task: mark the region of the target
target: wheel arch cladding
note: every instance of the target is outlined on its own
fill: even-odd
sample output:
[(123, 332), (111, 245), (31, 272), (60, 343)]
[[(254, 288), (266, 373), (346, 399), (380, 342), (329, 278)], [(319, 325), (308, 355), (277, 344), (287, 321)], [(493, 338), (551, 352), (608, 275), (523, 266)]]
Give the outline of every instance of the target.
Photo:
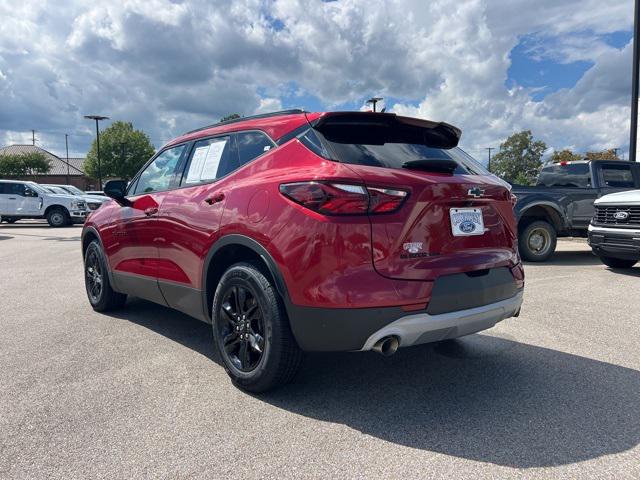
[(246, 236), (233, 234), (222, 237), (214, 244), (205, 258), (202, 283), (203, 287), (203, 310), (207, 313), (210, 320), (212, 320), (212, 304), (216, 286), (224, 273), (231, 265), (241, 262), (248, 262), (254, 264), (274, 285), (285, 304), (285, 311), (288, 303), (288, 293), (284, 281), (275, 261), (264, 247), (254, 240)]
[(99, 237), (97, 233), (91, 229), (91, 230), (86, 231), (82, 238), (82, 250), (83, 260), (85, 254), (88, 247), (92, 241), (96, 240), (101, 244)]
[(113, 289), (119, 292), (115, 283), (108, 259), (103, 245), (102, 240), (97, 230), (93, 227), (85, 227), (85, 228), (82, 234), (81, 241), (82, 255), (83, 263), (84, 265), (84, 260), (87, 249), (91, 243), (95, 240), (97, 241), (103, 253), (104, 258), (106, 265), (107, 274), (110, 281)]

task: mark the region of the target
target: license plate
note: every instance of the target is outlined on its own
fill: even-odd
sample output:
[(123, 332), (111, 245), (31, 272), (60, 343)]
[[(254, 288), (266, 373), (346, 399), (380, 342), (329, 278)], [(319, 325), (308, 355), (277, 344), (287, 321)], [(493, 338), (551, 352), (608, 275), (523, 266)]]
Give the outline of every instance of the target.
[(463, 236), (482, 235), (484, 232), (484, 223), (481, 209), (477, 208), (450, 208), (450, 214), (452, 233), (455, 236)]

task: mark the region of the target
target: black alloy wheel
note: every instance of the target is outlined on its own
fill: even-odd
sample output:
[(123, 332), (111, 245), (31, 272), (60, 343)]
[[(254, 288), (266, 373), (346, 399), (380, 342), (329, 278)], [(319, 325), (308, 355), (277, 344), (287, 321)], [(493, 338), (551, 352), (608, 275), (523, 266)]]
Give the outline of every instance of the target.
[(236, 368), (242, 372), (249, 372), (255, 369), (263, 357), (265, 344), (265, 326), (262, 311), (255, 294), (246, 286), (234, 285), (226, 291), (223, 297), (218, 314), (221, 321), (217, 323), (218, 332), (222, 341), (223, 353)]
[(109, 275), (107, 264), (101, 245), (97, 240), (93, 240), (88, 246), (85, 252), (84, 261), (85, 285), (87, 296), (92, 307), (95, 311), (102, 312), (116, 309), (122, 307), (126, 301), (127, 295), (114, 291), (111, 285)]
[(284, 303), (273, 283), (268, 272), (262, 265), (246, 262), (240, 262), (229, 267), (224, 273), (217, 284), (212, 303), (212, 318), (214, 343), (222, 364), (234, 384), (240, 388), (257, 393), (266, 391), (288, 383), (294, 378), (302, 359), (302, 352), (297, 344), (290, 327)]
[(85, 272), (87, 293), (92, 304), (98, 304), (101, 298), (103, 287), (103, 273), (101, 264), (97, 249), (90, 249), (87, 253), (87, 257), (85, 263)]

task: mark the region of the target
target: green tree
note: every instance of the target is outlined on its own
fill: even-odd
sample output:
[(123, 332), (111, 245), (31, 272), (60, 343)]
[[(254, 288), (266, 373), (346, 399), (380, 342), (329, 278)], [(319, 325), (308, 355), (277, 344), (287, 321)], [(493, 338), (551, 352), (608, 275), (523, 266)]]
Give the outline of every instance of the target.
[(615, 149), (609, 149), (597, 152), (593, 151), (586, 153), (586, 160), (620, 160), (620, 158), (618, 157)]
[(530, 130), (525, 130), (512, 135), (500, 145), (500, 152), (493, 157), (491, 163), (491, 171), (511, 183), (515, 183), (525, 185), (530, 185), (534, 184), (538, 174), (542, 165), (542, 156), (547, 147), (543, 141), (535, 140), (534, 139)]
[(30, 152), (28, 153), (4, 155), (0, 156), (0, 176), (11, 177), (15, 177), (30, 176), (47, 173), (51, 167), (50, 162), (45, 155), (39, 152)]
[(574, 153), (570, 149), (565, 149), (560, 151), (554, 151), (550, 158), (551, 163), (569, 162), (582, 160), (582, 155)]
[[(133, 177), (144, 164), (155, 152), (148, 136), (141, 130), (135, 130), (131, 122), (116, 121), (100, 133), (100, 158), (101, 174), (103, 178), (115, 177), (128, 180)], [(94, 139), (83, 168), (89, 177), (98, 178), (97, 148)]]
[(220, 121), (221, 122), (225, 122), (231, 120), (238, 119), (242, 117), (240, 114), (236, 113), (231, 113), (233, 114), (230, 114), (221, 118)]

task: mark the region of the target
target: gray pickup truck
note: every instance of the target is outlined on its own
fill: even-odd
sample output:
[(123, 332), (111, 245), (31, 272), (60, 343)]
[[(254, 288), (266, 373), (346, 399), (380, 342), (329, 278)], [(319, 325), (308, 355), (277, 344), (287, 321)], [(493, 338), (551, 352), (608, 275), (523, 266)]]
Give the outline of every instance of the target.
[(517, 198), (515, 211), (518, 223), (519, 239), (519, 251), (522, 258), (529, 261), (540, 262), (547, 260), (555, 250), (557, 237), (570, 236), (587, 237), (589, 224), (595, 212), (594, 201), (601, 196), (616, 192), (640, 188), (640, 164), (626, 161), (611, 160), (597, 160), (562, 163), (545, 166), (541, 171), (536, 186), (524, 186), (514, 185), (512, 192)]

